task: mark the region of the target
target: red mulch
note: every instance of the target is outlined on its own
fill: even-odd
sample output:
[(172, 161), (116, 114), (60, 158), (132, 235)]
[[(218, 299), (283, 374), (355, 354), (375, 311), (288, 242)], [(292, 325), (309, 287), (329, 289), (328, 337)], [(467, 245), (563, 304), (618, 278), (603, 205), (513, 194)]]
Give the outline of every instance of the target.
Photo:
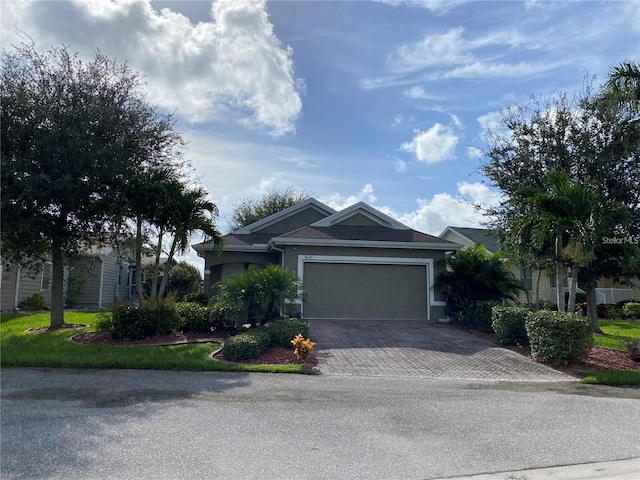
[[(617, 370), (640, 369), (640, 362), (633, 361), (627, 352), (599, 346), (595, 346), (591, 348), (589, 356), (585, 363), (577, 365), (570, 365), (559, 369), (567, 373), (586, 373), (599, 370)], [(507, 348), (520, 354), (526, 356), (531, 357), (530, 348), (516, 345), (505, 346), (500, 344), (497, 337), (494, 333), (481, 332), (458, 323), (453, 323), (451, 325), (473, 335), (480, 337), (504, 348)]]

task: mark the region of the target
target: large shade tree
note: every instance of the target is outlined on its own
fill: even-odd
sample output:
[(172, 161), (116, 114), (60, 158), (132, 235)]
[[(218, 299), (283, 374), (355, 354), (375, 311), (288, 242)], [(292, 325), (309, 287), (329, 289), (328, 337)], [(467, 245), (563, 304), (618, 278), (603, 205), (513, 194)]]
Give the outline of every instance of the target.
[(303, 201), (309, 197), (308, 193), (296, 190), (292, 187), (288, 187), (284, 189), (274, 189), (270, 191), (261, 198), (257, 200), (249, 199), (244, 199), (240, 201), (234, 206), (231, 218), (230, 225), (231, 230), (236, 230), (251, 224)]
[(145, 101), (140, 77), (126, 65), (119, 64), (98, 53), (86, 63), (63, 47), (40, 53), (31, 44), (24, 44), (2, 52), (0, 87), (0, 139), (2, 194), (1, 206), (2, 224), (2, 258), (23, 264), (52, 259), (51, 325), (64, 324), (63, 297), (63, 268), (64, 257), (105, 241), (113, 225), (119, 223), (118, 212), (125, 180), (137, 172), (172, 158), (181, 145), (180, 137), (173, 129), (172, 116), (163, 114)]
[[(548, 174), (553, 171), (564, 172), (572, 182), (579, 183), (588, 178), (607, 199), (625, 206), (628, 218), (612, 229), (637, 238), (640, 230), (640, 123), (627, 103), (621, 102), (605, 86), (596, 94), (588, 87), (571, 101), (565, 93), (559, 92), (547, 98), (534, 98), (527, 106), (517, 105), (502, 110), (501, 126), (486, 133), (488, 147), (485, 153), (488, 159), (481, 167), (482, 172), (504, 193), (504, 201), (496, 208), (488, 212), (495, 220), (493, 228), (500, 231), (509, 231), (509, 226), (528, 213), (526, 203), (514, 201), (517, 192), (525, 187), (550, 192)], [(597, 280), (603, 276), (619, 280), (640, 274), (640, 266), (637, 245), (629, 244), (614, 249), (597, 240), (593, 249), (593, 260), (581, 268), (579, 273), (581, 285), (587, 291), (588, 313), (593, 325), (597, 325), (596, 292)]]

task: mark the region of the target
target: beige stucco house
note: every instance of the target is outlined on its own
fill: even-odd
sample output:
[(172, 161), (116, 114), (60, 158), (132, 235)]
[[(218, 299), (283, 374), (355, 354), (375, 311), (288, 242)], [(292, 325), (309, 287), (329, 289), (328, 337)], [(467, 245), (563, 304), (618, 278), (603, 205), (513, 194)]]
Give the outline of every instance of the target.
[(279, 264), (296, 273), (303, 282), (305, 292), (304, 301), (301, 297), (290, 308), (308, 318), (359, 319), (416, 319), (435, 322), (444, 317), (445, 300), (433, 287), (440, 263), (447, 252), (454, 252), (462, 245), (416, 231), (362, 202), (338, 212), (310, 197), (301, 203), (226, 235), (223, 253), (217, 256), (211, 243), (203, 242), (192, 247), (205, 261), (204, 292), (211, 297), (211, 288), (216, 282), (227, 280), (230, 276), (244, 272), (251, 265)]

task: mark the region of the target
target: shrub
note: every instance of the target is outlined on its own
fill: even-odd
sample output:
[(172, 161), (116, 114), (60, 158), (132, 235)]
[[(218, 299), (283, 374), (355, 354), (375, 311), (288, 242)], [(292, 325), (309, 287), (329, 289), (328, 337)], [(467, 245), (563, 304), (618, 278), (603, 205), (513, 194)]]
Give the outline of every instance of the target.
[(210, 310), (208, 308), (197, 303), (185, 302), (181, 302), (176, 305), (180, 319), (180, 326), (182, 330), (193, 332), (209, 332), (213, 330), (213, 323), (211, 320)]
[(552, 303), (549, 299), (541, 299), (540, 301), (539, 299), (537, 306), (538, 310), (551, 311), (557, 311), (557, 304)]
[(158, 299), (153, 309), (146, 307), (151, 318), (152, 322), (154, 322), (156, 326), (156, 332), (153, 334), (166, 335), (176, 330), (180, 327), (181, 321), (177, 308), (175, 300), (171, 297), (165, 297), (167, 298)]
[(309, 322), (303, 319), (293, 318), (279, 320), (265, 327), (271, 337), (271, 345), (279, 347), (289, 348), (293, 339), (299, 334), (303, 335), (305, 337), (309, 338)]
[(77, 304), (82, 294), (86, 280), (80, 277), (70, 275), (66, 281), (66, 289), (64, 294), (65, 306), (69, 308), (74, 308)]
[(239, 324), (239, 318), (236, 311), (226, 302), (222, 302), (212, 299), (208, 306), (210, 321), (213, 329), (216, 331), (224, 330), (225, 331), (237, 331)]
[(207, 306), (208, 300), (207, 296), (203, 293), (186, 293), (182, 299), (183, 302), (190, 303), (196, 303), (203, 306)]
[(47, 304), (43, 296), (39, 293), (35, 293), (30, 296), (26, 298), (21, 302), (19, 303), (18, 307), (25, 310), (48, 310)]
[(229, 361), (238, 361), (254, 359), (264, 352), (268, 348), (270, 341), (270, 335), (265, 331), (260, 329), (256, 329), (231, 337), (225, 341), (223, 351), (223, 357)]
[(480, 301), (474, 304), (471, 303), (466, 305), (462, 311), (458, 315), (459, 321), (468, 326), (484, 332), (492, 332), (491, 322), (492, 308), (500, 303), (497, 301), (487, 300), (485, 301)]
[(603, 318), (607, 319), (611, 318), (612, 313), (611, 312), (612, 305), (608, 304), (598, 304), (597, 307), (597, 315), (599, 318)]
[(628, 317), (640, 317), (640, 303), (633, 302), (629, 302), (624, 305), (623, 310), (624, 315)]
[(531, 348), (532, 357), (543, 363), (556, 367), (562, 366), (572, 363), (578, 363), (587, 359), (593, 342), (591, 326), (587, 318), (579, 314), (543, 311), (529, 313), (525, 325)]
[(516, 344), (524, 346), (528, 346), (529, 342), (525, 325), (526, 319), (530, 311), (527, 307), (517, 306), (496, 305), (492, 309), (492, 327), (498, 337), (501, 344)]
[(146, 307), (140, 307), (136, 305), (117, 305), (112, 308), (111, 316), (110, 329), (115, 338), (126, 340), (136, 340), (157, 334), (157, 328), (155, 324), (154, 319)]
[(640, 338), (634, 338), (624, 342), (627, 350), (631, 358), (635, 361), (640, 361)]
[(313, 347), (316, 344), (309, 339), (305, 339), (302, 334), (298, 334), (290, 343), (295, 347), (293, 352), (297, 359), (299, 363), (304, 363), (309, 356), (313, 353)]

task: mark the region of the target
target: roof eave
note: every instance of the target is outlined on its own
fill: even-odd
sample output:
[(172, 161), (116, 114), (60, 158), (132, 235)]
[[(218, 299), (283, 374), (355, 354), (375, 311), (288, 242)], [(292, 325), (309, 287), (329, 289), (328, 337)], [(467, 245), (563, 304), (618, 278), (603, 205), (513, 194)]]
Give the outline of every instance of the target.
[(348, 240), (312, 239), (276, 238), (271, 242), (275, 245), (283, 245), (281, 246), (294, 245), (325, 246), (338, 247), (342, 246), (347, 247), (391, 248), (406, 249), (439, 250), (456, 250), (461, 249), (463, 245), (448, 242), (444, 243), (438, 242), (404, 242), (382, 241)]

